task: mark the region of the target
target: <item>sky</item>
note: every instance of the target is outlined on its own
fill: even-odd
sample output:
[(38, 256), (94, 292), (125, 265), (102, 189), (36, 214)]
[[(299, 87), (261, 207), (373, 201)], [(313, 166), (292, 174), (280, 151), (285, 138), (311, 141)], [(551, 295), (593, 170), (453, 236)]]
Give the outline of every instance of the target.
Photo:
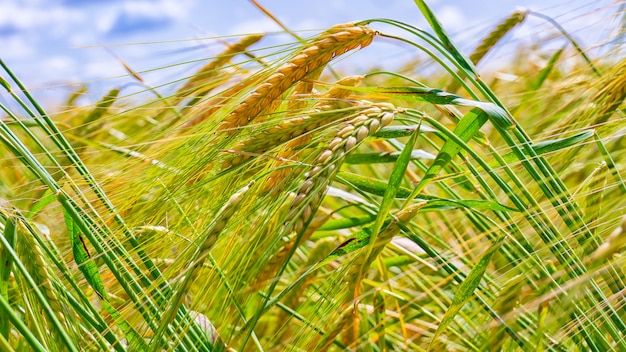
[[(203, 64), (202, 60), (217, 54), (225, 48), (213, 37), (281, 30), (278, 26), (248, 0), (0, 0), (0, 58), (39, 96), (66, 94), (82, 83), (89, 82), (93, 96), (86, 95), (86, 102), (98, 100), (98, 91), (131, 81), (120, 60), (139, 72), (148, 84), (157, 86), (192, 72)], [(607, 13), (616, 13), (615, 0), (526, 0), (522, 1), (500, 0), (481, 1), (443, 0), (426, 0), (462, 49), (470, 52), (482, 37), (507, 15), (521, 7), (547, 14), (553, 17), (587, 47), (602, 44), (608, 36), (606, 30), (614, 27), (618, 20), (607, 17)], [(258, 0), (270, 11), (290, 28), (305, 38), (335, 24), (371, 18), (391, 18), (426, 28), (426, 23), (413, 0)], [(507, 39), (509, 48), (492, 55), (494, 60), (505, 53), (513, 53), (516, 43), (538, 41), (553, 32), (555, 28), (540, 19), (529, 19)], [(371, 65), (410, 59), (415, 53), (396, 45), (384, 45), (360, 56), (359, 65)], [(287, 37), (275, 36), (263, 42), (265, 46), (280, 40), (294, 41)], [(194, 62), (189, 65), (178, 65), (183, 62)]]

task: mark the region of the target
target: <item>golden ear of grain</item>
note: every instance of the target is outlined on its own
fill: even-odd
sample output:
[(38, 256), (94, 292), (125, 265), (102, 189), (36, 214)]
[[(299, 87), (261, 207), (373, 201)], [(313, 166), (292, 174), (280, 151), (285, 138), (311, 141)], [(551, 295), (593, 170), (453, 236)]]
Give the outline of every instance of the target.
[(592, 125), (597, 125), (606, 122), (609, 118), (620, 106), (626, 97), (626, 60), (623, 61), (601, 77), (596, 85), (600, 87), (600, 91), (593, 96), (592, 100), (594, 104), (599, 110), (596, 117), (593, 120)]
[[(339, 108), (340, 103), (351, 94), (350, 90), (343, 87), (350, 86), (355, 86), (361, 83), (364, 78), (363, 76), (348, 76), (337, 81), (331, 89), (321, 96), (316, 97), (317, 102), (311, 111), (304, 112), (301, 116), (282, 120), (274, 126), (254, 135), (243, 140), (230, 148), (236, 155), (222, 163), (223, 169), (237, 165), (244, 161), (248, 160), (254, 156), (259, 155), (271, 148), (286, 142), (283, 151), (279, 154), (273, 167), (277, 169), (285, 162), (280, 160), (292, 160), (296, 149), (310, 142), (312, 136), (308, 133), (318, 128), (322, 124), (329, 124), (345, 116), (345, 114), (333, 114), (324, 112)], [(311, 92), (312, 84), (308, 76), (306, 80), (300, 81), (292, 95), (306, 94)], [(277, 180), (283, 179), (290, 172), (278, 170), (270, 178)], [(297, 111), (296, 106), (301, 107), (297, 97), (293, 99), (297, 101), (289, 106)]]
[(324, 335), (320, 336), (318, 343), (316, 344), (320, 351), (325, 351), (329, 349), (335, 340), (338, 335), (343, 332), (348, 333), (350, 328), (356, 324), (354, 308), (352, 307), (344, 307), (338, 322), (330, 329), (326, 329)]
[(334, 58), (348, 51), (353, 50), (359, 47), (363, 48), (371, 43), (376, 32), (368, 27), (348, 24), (332, 27), (295, 54), (292, 59), (280, 67), (263, 82), (270, 85), (263, 85), (262, 91), (259, 86), (245, 97), (243, 101), (229, 114), (219, 126), (218, 130), (225, 131), (229, 134), (234, 133), (238, 127), (243, 126), (255, 119), (257, 115), (285, 92), (291, 86), (318, 68), (324, 66)]
[[(191, 116), (193, 117), (182, 126), (181, 132), (182, 132), (189, 128), (197, 125), (206, 120), (223, 107), (237, 95), (246, 90), (250, 89), (262, 81), (263, 77), (258, 75), (255, 75), (238, 83), (231, 87), (219, 93), (219, 95), (207, 100), (198, 102), (189, 109), (186, 113), (187, 116)], [(256, 89), (261, 90), (263, 85), (261, 83)]]
[[(282, 233), (287, 235), (283, 237), (282, 249), (270, 261), (266, 267), (268, 269), (259, 277), (260, 281), (271, 277), (275, 271), (285, 261), (294, 245), (295, 239), (299, 237), (299, 243), (306, 241), (323, 222), (315, 224), (312, 220), (326, 192), (328, 185), (338, 171), (346, 155), (356, 148), (366, 137), (376, 133), (380, 128), (390, 124), (396, 111), (388, 105), (374, 105), (363, 110), (360, 114), (337, 126), (337, 134), (317, 156), (312, 169), (306, 173), (304, 181), (293, 195)], [(278, 180), (270, 178), (266, 182), (266, 190), (278, 189)]]
[(263, 38), (263, 34), (253, 34), (244, 37), (238, 42), (230, 46), (224, 51), (218, 55), (211, 61), (196, 72), (176, 93), (177, 101), (196, 92), (201, 95), (204, 95), (209, 92), (211, 87), (202, 88), (208, 83), (216, 77), (219, 73), (218, 69), (223, 66), (229, 63), (234, 56), (243, 52), (250, 46), (258, 42)]

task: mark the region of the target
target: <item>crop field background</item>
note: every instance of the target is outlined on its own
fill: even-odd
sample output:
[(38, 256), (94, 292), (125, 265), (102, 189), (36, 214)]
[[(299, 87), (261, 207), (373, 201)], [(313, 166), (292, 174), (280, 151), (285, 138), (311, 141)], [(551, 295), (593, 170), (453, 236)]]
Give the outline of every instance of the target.
[[(598, 7), (579, 7), (566, 26), (561, 17), (514, 7), (493, 26), (469, 26), (465, 35), (458, 24), (444, 24), (428, 2), (403, 0), (412, 5), (412, 17), (360, 19), (313, 30), (291, 30), (270, 8), (271, 2), (250, 1), (261, 17), (278, 26), (279, 31), (214, 35), (197, 41), (171, 40), (100, 45), (95, 49), (109, 57), (111, 74), (104, 79), (30, 88), (37, 76), (0, 59), (0, 351), (626, 351), (626, 185), (624, 181), (626, 157), (626, 59), (624, 55), (625, 1), (604, 2)], [(129, 57), (125, 54), (146, 44), (155, 56)], [(193, 45), (210, 51), (188, 50)]]

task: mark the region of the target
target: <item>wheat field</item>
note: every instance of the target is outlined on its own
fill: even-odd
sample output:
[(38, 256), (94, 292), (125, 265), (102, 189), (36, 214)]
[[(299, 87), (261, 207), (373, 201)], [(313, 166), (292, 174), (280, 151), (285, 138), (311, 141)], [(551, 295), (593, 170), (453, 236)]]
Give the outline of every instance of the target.
[[(115, 85), (94, 104), (75, 104), (89, 85), (81, 85), (58, 106), (42, 106), (5, 62), (1, 60), (0, 142), (0, 349), (6, 351), (626, 351), (626, 259), (625, 134), (626, 60), (619, 44), (601, 52), (582, 45), (554, 19), (528, 10), (517, 10), (484, 34), (468, 55), (462, 53), (425, 1), (414, 1), (430, 27), (425, 29), (391, 19), (374, 19), (336, 25), (317, 33), (294, 34), (292, 43), (268, 46), (263, 33), (224, 38), (224, 52), (197, 64), (195, 71), (152, 88), (128, 64), (126, 80), (143, 85), (139, 96)], [(489, 57), (511, 33), (524, 27), (531, 16), (546, 22), (564, 45), (557, 48), (546, 43), (519, 46), (503, 68), (490, 70)], [(362, 58), (380, 42), (391, 43), (420, 54), (394, 71), (377, 68), (347, 74), (333, 63)], [(617, 26), (608, 41), (623, 41), (624, 1), (611, 6)]]

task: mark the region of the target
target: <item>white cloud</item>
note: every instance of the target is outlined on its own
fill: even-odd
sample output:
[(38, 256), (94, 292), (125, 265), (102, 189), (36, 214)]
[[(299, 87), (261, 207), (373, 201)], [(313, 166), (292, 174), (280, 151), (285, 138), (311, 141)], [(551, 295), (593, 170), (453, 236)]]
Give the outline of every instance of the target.
[(35, 54), (35, 49), (33, 45), (31, 45), (18, 37), (12, 36), (10, 37), (2, 39), (2, 57), (8, 59), (19, 59), (29, 57)]
[(99, 33), (105, 33), (109, 32), (112, 28), (116, 20), (119, 15), (119, 12), (112, 8), (106, 8), (101, 10), (99, 16), (96, 17), (95, 22), (95, 27)]
[(192, 2), (188, 1), (170, 0), (160, 0), (158, 1), (128, 1), (123, 3), (122, 7), (123, 11), (129, 14), (160, 18), (164, 17), (176, 19), (185, 19), (191, 7)]
[(74, 59), (69, 56), (65, 55), (58, 55), (49, 57), (42, 60), (42, 66), (48, 69), (58, 72), (69, 72), (73, 71), (76, 64)]
[(87, 79), (92, 80), (106, 79), (127, 74), (127, 73), (123, 68), (121, 64), (114, 59), (107, 56), (104, 58), (99, 60), (95, 59), (87, 61), (82, 67), (81, 73), (80, 71), (81, 76)]
[(468, 21), (463, 14), (459, 8), (454, 6), (444, 6), (436, 11), (437, 16), (443, 26), (448, 32), (455, 31), (459, 30), (468, 25)]
[(232, 34), (247, 34), (251, 33), (272, 32), (281, 31), (282, 29), (275, 22), (268, 18), (264, 17), (262, 18), (256, 18), (252, 20), (244, 21), (236, 24), (230, 28), (229, 33)]
[(4, 3), (0, 12), (0, 22), (5, 26), (9, 26), (21, 31), (36, 29), (45, 29), (47, 32), (56, 36), (65, 33), (76, 24), (81, 23), (85, 21), (85, 14), (78, 10), (49, 4), (38, 4), (31, 2), (10, 1)]

